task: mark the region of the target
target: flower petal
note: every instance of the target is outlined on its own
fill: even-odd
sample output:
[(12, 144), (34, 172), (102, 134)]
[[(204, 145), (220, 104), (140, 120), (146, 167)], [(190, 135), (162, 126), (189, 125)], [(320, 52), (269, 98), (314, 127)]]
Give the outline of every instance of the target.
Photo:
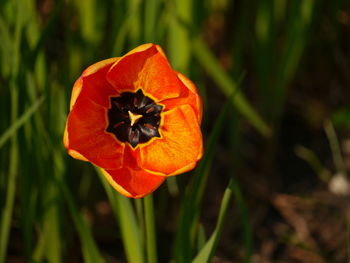
[(200, 97), (198, 94), (196, 86), (186, 77), (180, 73), (177, 73), (178, 80), (181, 87), (181, 92), (179, 97), (161, 101), (159, 102), (165, 106), (164, 112), (165, 111), (166, 111), (179, 106), (187, 104), (191, 106), (193, 109), (197, 117), (198, 122), (200, 125), (202, 118), (202, 102)]
[(84, 158), (101, 167), (111, 169), (117, 169), (121, 167), (123, 162), (124, 144), (119, 143), (112, 134), (106, 133), (105, 130), (107, 126), (106, 115), (106, 109), (100, 105), (87, 98), (81, 98), (83, 99), (78, 99), (68, 117), (67, 123), (66, 134), (64, 137), (64, 143), (72, 157), (80, 159)]
[(109, 97), (118, 94), (111, 84), (106, 80), (106, 75), (111, 66), (120, 58), (110, 58), (112, 59), (107, 59), (94, 64), (86, 69), (81, 76), (75, 83), (73, 87), (71, 99), (70, 108), (72, 109), (74, 105), (78, 98), (88, 98), (96, 103), (105, 107), (109, 107)]
[(79, 153), (74, 150), (70, 149), (69, 148), (69, 143), (68, 134), (67, 123), (66, 123), (64, 132), (64, 136), (63, 141), (64, 145), (68, 150), (69, 156), (70, 154), (73, 158), (78, 159), (84, 161), (89, 161), (86, 158)]
[(122, 194), (127, 197), (140, 198), (145, 196), (151, 193), (161, 185), (166, 178), (163, 176), (159, 176), (141, 169), (136, 170), (128, 167), (124, 167), (116, 170), (107, 170), (101, 169), (104, 175), (109, 182), (116, 190)]
[(118, 92), (129, 91), (135, 91), (138, 89), (142, 88), (146, 95), (149, 96), (157, 101), (171, 98), (175, 98), (180, 95), (181, 89), (176, 73), (172, 70), (167, 59), (161, 49), (157, 45), (150, 44), (144, 45), (142, 49), (138, 48), (130, 52), (115, 63), (107, 74), (107, 79), (114, 87)]
[(168, 176), (180, 174), (193, 169), (197, 162), (202, 157), (203, 151), (202, 138), (196, 114), (190, 105), (182, 105), (182, 106), (175, 108), (163, 113), (163, 123), (161, 126), (161, 132), (162, 138), (152, 140), (150, 144), (140, 145), (140, 166), (150, 172)]

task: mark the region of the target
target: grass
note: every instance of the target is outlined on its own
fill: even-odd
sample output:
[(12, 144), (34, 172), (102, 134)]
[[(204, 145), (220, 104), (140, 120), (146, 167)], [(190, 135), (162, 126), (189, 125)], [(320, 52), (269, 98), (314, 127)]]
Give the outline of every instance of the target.
[[(8, 0), (0, 2), (0, 263), (13, 262), (18, 258), (26, 262), (107, 262), (115, 260), (131, 262), (211, 262), (216, 255), (237, 262), (250, 262), (259, 247), (252, 241), (256, 238), (252, 202), (253, 190), (260, 182), (247, 183), (245, 172), (256, 164), (263, 179), (284, 182), (278, 166), (284, 123), (291, 103), (298, 99), (292, 91), (309, 80), (300, 72), (319, 58), (307, 57), (317, 42), (319, 30), (326, 28), (334, 54), (347, 41), (349, 5), (345, 0), (325, 2), (311, 0), (305, 1), (271, 0), (252, 1), (178, 0), (167, 1), (155, 0), (60, 1)], [(205, 141), (205, 155), (195, 170), (188, 175), (172, 178), (150, 197), (134, 202), (117, 194), (92, 165), (69, 158), (63, 146), (62, 139), (73, 83), (87, 66), (105, 58), (121, 56), (134, 47), (145, 42), (161, 43), (174, 69), (183, 73), (196, 83), (204, 101), (204, 116), (202, 128)], [(325, 129), (332, 148), (326, 153), (333, 153), (336, 170), (346, 173), (339, 142), (335, 139), (336, 127), (327, 124)], [(305, 160), (313, 160), (315, 171), (325, 166), (308, 147), (300, 147), (295, 151)], [(106, 216), (97, 212), (96, 207), (100, 200), (106, 201), (112, 212)], [(232, 232), (241, 237), (240, 252), (236, 248)], [(344, 134), (350, 129), (349, 120), (342, 118)], [(330, 107), (328, 112), (331, 117), (339, 111)], [(269, 186), (267, 192), (283, 191)], [(332, 55), (327, 54), (326, 61), (333, 61)], [(208, 216), (214, 209), (215, 217)], [(255, 157), (251, 152), (260, 152)]]

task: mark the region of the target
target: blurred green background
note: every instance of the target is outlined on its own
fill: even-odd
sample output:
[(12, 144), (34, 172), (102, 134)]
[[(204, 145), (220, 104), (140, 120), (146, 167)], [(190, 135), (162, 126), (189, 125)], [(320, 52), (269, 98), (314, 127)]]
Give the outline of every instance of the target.
[[(350, 2), (346, 0), (319, 1), (313, 0), (124, 0), (0, 0), (0, 251), (0, 262), (155, 262), (149, 252), (149, 234), (146, 230), (148, 205), (154, 205), (156, 252), (159, 262), (348, 262), (349, 243), (350, 185), (347, 174), (350, 169)], [(195, 171), (169, 179), (155, 193), (152, 201), (130, 200), (115, 193), (90, 164), (69, 158), (63, 146), (62, 139), (73, 83), (87, 66), (106, 58), (120, 56), (146, 41), (162, 45), (174, 69), (188, 76), (197, 86), (204, 100), (204, 117), (202, 126), (205, 142), (205, 155)]]

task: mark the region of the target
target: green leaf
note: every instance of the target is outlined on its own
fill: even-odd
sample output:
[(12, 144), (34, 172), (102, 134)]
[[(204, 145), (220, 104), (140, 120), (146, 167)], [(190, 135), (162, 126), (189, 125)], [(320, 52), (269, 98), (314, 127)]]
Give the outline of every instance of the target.
[(281, 58), (278, 64), (278, 71), (274, 73), (273, 78), (277, 77), (276, 83), (276, 95), (274, 98), (275, 103), (273, 111), (274, 110), (277, 120), (279, 121), (283, 112), (283, 107), (285, 99), (285, 93), (286, 85), (291, 79), (295, 73), (300, 62), (304, 48), (307, 43), (309, 30), (316, 1), (312, 0), (307, 1), (294, 1), (288, 10), (289, 14), (286, 14), (289, 18), (286, 36), (285, 44), (281, 53)]
[(184, 27), (181, 23), (191, 23), (192, 11), (192, 1), (184, 0), (177, 1), (171, 2), (171, 18), (168, 29), (169, 37), (169, 58), (174, 69), (186, 75), (188, 71), (191, 53), (190, 50), (191, 46), (190, 41), (189, 32), (188, 28)]
[(23, 115), (19, 118), (2, 134), (0, 138), (0, 148), (5, 144), (7, 140), (11, 138), (12, 136), (16, 134), (17, 130), (29, 120), (31, 116), (35, 113), (43, 102), (44, 101), (44, 97), (42, 96), (29, 108), (27, 110)]
[(62, 241), (60, 235), (60, 218), (59, 211), (60, 197), (58, 189), (55, 183), (52, 180), (47, 182), (44, 193), (45, 199), (43, 197), (41, 200), (45, 207), (43, 219), (43, 231), (46, 237), (44, 247), (44, 251), (48, 262), (53, 263), (60, 263), (62, 260)]
[(127, 2), (128, 4), (128, 9), (124, 21), (121, 25), (116, 36), (113, 47), (113, 52), (111, 53), (115, 56), (120, 56), (123, 49), (124, 45), (127, 40), (127, 35), (132, 29), (133, 33), (132, 36), (134, 37), (134, 41), (136, 41), (137, 34), (138, 28), (138, 24), (133, 24), (138, 21), (138, 15), (140, 10), (141, 0), (134, 0), (131, 2)]
[(62, 179), (60, 175), (62, 175), (64, 171), (64, 165), (61, 153), (57, 149), (54, 153), (54, 159), (55, 171), (59, 174), (56, 174), (55, 179), (59, 186), (67, 203), (69, 211), (72, 217), (74, 225), (78, 232), (79, 237), (82, 245), (82, 250), (83, 254), (84, 262), (91, 263), (101, 263), (106, 261), (102, 257), (93, 237), (92, 231), (85, 217), (78, 209), (73, 196), (69, 189), (65, 183)]
[(197, 243), (197, 251), (199, 251), (203, 248), (206, 243), (207, 239), (206, 237), (205, 230), (202, 224), (199, 224), (198, 228)]
[(151, 42), (155, 43), (156, 41), (155, 35), (157, 30), (156, 29), (157, 20), (159, 11), (160, 1), (158, 0), (147, 0), (149, 1), (145, 1), (144, 5), (145, 5), (144, 11), (145, 15), (144, 24), (144, 35), (145, 42)]
[(215, 57), (207, 46), (200, 37), (197, 37), (192, 40), (192, 51), (197, 60), (199, 61), (202, 66), (213, 79), (224, 94), (229, 98), (233, 92), (237, 91), (237, 93), (233, 98), (231, 97), (231, 102), (244, 117), (264, 136), (271, 136), (271, 131), (267, 124), (262, 119), (248, 102), (244, 96), (241, 92), (237, 90), (237, 85), (222, 68)]
[(243, 237), (245, 252), (244, 262), (247, 263), (251, 262), (251, 258), (253, 250), (253, 238), (252, 229), (248, 213), (245, 202), (238, 183), (237, 180), (232, 177), (231, 176), (232, 184), (232, 190), (240, 213), (242, 229), (243, 233)]
[[(190, 261), (192, 257), (192, 248), (194, 244), (195, 234), (197, 227), (198, 218), (200, 214), (200, 208), (202, 199), (214, 154), (214, 150), (224, 125), (225, 120), (230, 106), (230, 101), (228, 101), (221, 111), (214, 125), (206, 145), (206, 150), (202, 159), (199, 163), (192, 178), (191, 182), (187, 187), (180, 216), (175, 245), (175, 252), (176, 262), (182, 263), (182, 262), (186, 263)], [(231, 100), (233, 93), (230, 98)]]
[[(6, 189), (6, 198), (3, 210), (2, 211), (0, 229), (0, 263), (5, 262), (6, 258), (6, 252), (8, 244), (9, 235), (11, 227), (11, 221), (14, 205), (16, 190), (16, 184), (18, 173), (19, 162), (19, 158), (18, 139), (16, 135), (12, 137), (11, 144), (10, 152), (8, 177)], [(11, 93), (11, 118), (12, 122), (15, 122), (17, 116), (18, 110), (18, 90), (17, 86), (12, 86)]]
[(211, 236), (200, 252), (198, 254), (192, 262), (195, 263), (201, 263), (210, 262), (214, 254), (220, 237), (223, 229), (224, 223), (230, 203), (232, 196), (232, 192), (233, 182), (234, 181), (230, 180), (229, 184), (225, 191), (221, 204), (218, 218), (216, 226)]

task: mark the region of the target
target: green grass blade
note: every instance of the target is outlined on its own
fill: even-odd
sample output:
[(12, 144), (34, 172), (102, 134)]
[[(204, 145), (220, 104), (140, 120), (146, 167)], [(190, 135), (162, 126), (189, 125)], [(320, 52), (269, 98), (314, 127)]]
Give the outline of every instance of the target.
[(13, 47), (12, 45), (13, 41), (11, 36), (9, 30), (8, 26), (2, 16), (0, 16), (0, 40), (1, 38), (0, 47), (0, 52), (1, 56), (0, 57), (1, 65), (0, 65), (3, 77), (7, 78), (10, 75), (13, 62), (13, 57), (11, 56)]
[(144, 12), (145, 10), (144, 30), (144, 35), (145, 42), (157, 42), (155, 38), (156, 26), (159, 9), (160, 1), (158, 0), (147, 0), (149, 1), (145, 1), (144, 6), (145, 4)]
[(96, 11), (98, 3), (94, 0), (89, 0), (79, 1), (80, 0), (76, 1), (75, 2), (79, 15), (77, 16), (80, 20), (80, 23), (81, 33), (83, 37), (86, 41), (91, 43), (95, 43), (99, 40), (101, 33), (98, 29), (98, 23), (101, 18), (96, 17)]
[(18, 170), (18, 149), (16, 136), (14, 136), (12, 140), (12, 144), (10, 152), (10, 164), (8, 176), (8, 180), (6, 190), (7, 190), (6, 195), (6, 199), (4, 207), (2, 211), (0, 231), (0, 261), (1, 263), (5, 262), (6, 254), (8, 243), (9, 235), (11, 228), (11, 221), (14, 203), (15, 199), (16, 187), (16, 181)]
[[(33, 237), (32, 231), (35, 224), (37, 220), (36, 209), (36, 205), (38, 202), (38, 187), (35, 178), (33, 181), (33, 176), (28, 176), (32, 174), (32, 171), (27, 173), (22, 171), (21, 180), (21, 202), (20, 204), (22, 209), (21, 214), (21, 221), (23, 237), (24, 245), (25, 243), (24, 249), (24, 253), (26, 258), (30, 258), (33, 252), (33, 244), (34, 240), (39, 240)], [(28, 160), (21, 160), (22, 167), (27, 167), (33, 163), (32, 159)]]
[(142, 244), (140, 228), (137, 222), (135, 214), (130, 200), (116, 192), (107, 181), (102, 173), (99, 168), (95, 167), (104, 187), (114, 212), (116, 218), (119, 224), (125, 251), (128, 262), (133, 263), (140, 263), (144, 262), (144, 256)]
[(154, 214), (153, 197), (152, 195), (148, 195), (143, 199), (144, 201), (145, 220), (146, 234), (146, 240), (147, 262), (149, 263), (157, 263), (157, 259), (156, 238), (155, 221)]
[(287, 0), (277, 0), (279, 1), (274, 1), (274, 14), (275, 20), (277, 23), (283, 20), (287, 6)]
[(276, 49), (274, 44), (275, 38), (275, 29), (276, 23), (274, 23), (273, 14), (273, 1), (262, 0), (258, 2), (257, 12), (255, 22), (255, 30), (256, 34), (255, 45), (255, 53), (256, 61), (257, 73), (259, 84), (260, 102), (263, 113), (265, 117), (269, 120), (271, 119), (271, 115), (274, 113), (274, 109), (271, 109), (271, 100), (274, 100), (273, 96), (272, 87), (270, 78), (272, 75), (273, 66), (274, 53)]
[(346, 175), (346, 170), (344, 162), (342, 155), (338, 138), (335, 130), (333, 125), (331, 121), (326, 121), (324, 124), (324, 128), (329, 142), (333, 158), (333, 162), (334, 162), (337, 173), (339, 173), (343, 175)]
[(175, 251), (176, 262), (189, 262), (192, 257), (192, 248), (195, 236), (195, 232), (197, 228), (197, 223), (200, 212), (200, 207), (208, 176), (216, 145), (224, 125), (225, 120), (230, 106), (230, 101), (228, 101), (221, 111), (212, 130), (206, 145), (206, 150), (202, 159), (198, 165), (190, 184), (186, 190), (186, 194), (183, 201), (183, 206), (180, 217), (177, 235), (176, 234)]
[(100, 253), (92, 233), (91, 228), (85, 218), (78, 210), (73, 197), (64, 184), (60, 183), (62, 189), (66, 199), (67, 204), (75, 226), (78, 232), (79, 237), (82, 245), (82, 250), (83, 254), (84, 262), (90, 263), (99, 262), (105, 262)]
[(191, 23), (192, 9), (192, 1), (184, 0), (178, 0), (180, 1), (175, 1), (170, 5), (172, 17), (169, 26), (169, 58), (174, 69), (179, 71), (186, 75), (188, 71), (188, 69), (191, 53), (191, 48), (189, 36), (188, 28), (181, 25), (181, 23)]
[(233, 181), (231, 179), (228, 186), (225, 191), (221, 204), (218, 218), (216, 226), (211, 236), (200, 252), (198, 254), (192, 262), (195, 263), (201, 263), (210, 262), (214, 254), (220, 237), (223, 229), (224, 223), (228, 210), (232, 196)]
[[(209, 49), (206, 45), (201, 38), (198, 37), (192, 40), (192, 51), (194, 55), (199, 62), (207, 72), (213, 79), (224, 94), (228, 97), (235, 91), (237, 90), (237, 85), (228, 75), (223, 69)], [(242, 115), (264, 136), (268, 136), (272, 133), (268, 126), (252, 107), (248, 102), (242, 93), (238, 91), (234, 98), (231, 100), (233, 104)]]
[(130, 44), (132, 48), (136, 47), (140, 42), (142, 35), (142, 31), (141, 8), (139, 8), (139, 6), (141, 7), (140, 3), (141, 3), (140, 0), (130, 0), (126, 2), (128, 9), (129, 13), (134, 13), (135, 11), (135, 16), (132, 17), (130, 21), (128, 35), (129, 44)]
[(7, 140), (11, 138), (12, 136), (16, 134), (17, 130), (27, 122), (34, 113), (38, 110), (40, 106), (43, 102), (44, 101), (44, 97), (42, 96), (29, 108), (27, 110), (23, 115), (19, 118), (2, 134), (0, 138), (0, 149), (7, 141)]
[(60, 263), (62, 260), (62, 244), (60, 234), (59, 205), (59, 192), (57, 186), (52, 181), (48, 181), (46, 186), (44, 195), (46, 199), (42, 198), (45, 208), (45, 212), (43, 222), (43, 230), (46, 235), (45, 252), (46, 258), (48, 262), (53, 263)]
[(281, 59), (278, 67), (280, 70), (273, 75), (277, 77), (276, 95), (275, 100), (276, 104), (274, 109), (277, 122), (280, 119), (285, 99), (285, 88), (287, 83), (293, 76), (301, 59), (302, 53), (307, 42), (309, 30), (315, 6), (315, 0), (308, 0), (310, 1), (293, 2), (292, 7), (288, 9), (289, 11), (288, 17), (290, 17), (290, 19), (284, 49), (283, 48)]
[(236, 179), (232, 178), (231, 177), (232, 183), (232, 190), (240, 213), (243, 235), (243, 240), (244, 244), (245, 252), (244, 262), (247, 263), (251, 262), (251, 259), (253, 251), (253, 238), (252, 227), (250, 223), (248, 212), (245, 203), (240, 187)]
[(203, 248), (207, 241), (205, 230), (202, 224), (199, 224), (198, 228), (197, 245), (197, 251), (199, 251)]
[(32, 255), (31, 260), (34, 262), (43, 262), (43, 258), (45, 253), (45, 249), (47, 242), (47, 232), (43, 232), (45, 231), (41, 232), (40, 232), (38, 236), (38, 240), (35, 248)]
[(324, 183), (328, 183), (332, 175), (331, 171), (325, 167), (324, 163), (321, 161), (314, 151), (301, 145), (297, 145), (294, 149), (295, 154), (300, 158), (306, 161), (310, 166), (315, 173), (319, 176), (320, 180), (324, 182)]
[[(56, 175), (55, 180), (58, 184), (65, 199), (74, 224), (79, 236), (81, 242), (84, 262), (91, 263), (100, 262), (104, 262), (104, 261), (96, 244), (90, 227), (84, 216), (78, 209), (73, 196), (71, 192), (65, 183), (58, 174)], [(54, 163), (56, 170), (60, 173), (64, 173), (64, 165), (61, 153), (57, 149), (54, 153)]]
[(117, 34), (114, 42), (112, 54), (115, 56), (120, 56), (122, 52), (125, 43), (127, 39), (127, 35), (132, 28), (132, 23), (134, 22), (137, 17), (140, 8), (141, 2), (141, 0), (133, 0), (135, 1), (131, 4), (133, 5), (129, 4), (129, 9), (127, 12), (127, 14), (123, 23), (120, 27), (120, 28)]
[[(19, 163), (19, 159), (18, 142), (17, 135), (12, 137), (11, 143), (9, 163), (9, 168), (7, 185), (6, 190), (6, 198), (3, 210), (2, 210), (0, 230), (0, 263), (4, 263), (6, 259), (6, 253), (8, 245), (9, 234), (11, 229), (11, 221), (15, 199), (16, 187), (16, 182), (18, 171)], [(11, 93), (11, 118), (12, 122), (15, 122), (17, 116), (18, 110), (18, 90), (16, 86), (12, 86)]]
[[(6, 253), (8, 245), (10, 230), (11, 232), (11, 222), (15, 199), (16, 189), (16, 183), (18, 174), (19, 160), (18, 139), (16, 134), (12, 139), (9, 156), (9, 168), (6, 191), (6, 198), (1, 217), (0, 234), (0, 263), (6, 262)], [(23, 10), (19, 1), (12, 3), (14, 6), (17, 13), (14, 17), (14, 33), (11, 46), (12, 50), (11, 58), (13, 63), (9, 66), (10, 68), (9, 74), (12, 74), (10, 82), (11, 106), (11, 124), (13, 125), (17, 120), (19, 104), (19, 90), (17, 81), (19, 68), (20, 55), (20, 45), (22, 36), (23, 22)]]

